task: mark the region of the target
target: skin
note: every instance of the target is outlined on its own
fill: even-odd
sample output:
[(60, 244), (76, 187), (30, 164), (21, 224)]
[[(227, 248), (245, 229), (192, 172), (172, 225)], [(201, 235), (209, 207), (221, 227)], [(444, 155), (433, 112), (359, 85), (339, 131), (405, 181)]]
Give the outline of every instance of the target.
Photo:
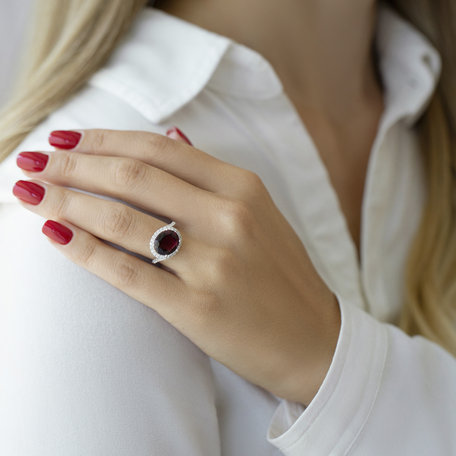
[[(243, 377), (280, 397), (308, 404), (318, 391), (332, 360), (340, 327), (340, 318), (337, 300), (315, 271), (302, 243), (274, 203), (258, 175), (220, 160), (177, 139), (142, 131), (79, 130), (83, 135), (77, 147), (70, 151), (58, 150), (50, 152), (46, 168), (40, 172), (23, 171), (45, 189), (44, 197), (37, 206), (19, 201), (26, 208), (46, 218), (58, 221), (73, 231), (73, 239), (65, 245), (50, 241), (68, 258), (154, 310), (209, 355)], [(167, 223), (119, 202), (111, 202), (64, 187), (73, 187), (121, 199), (154, 214), (163, 214), (175, 221), (183, 239), (180, 251), (158, 267), (106, 244), (97, 238), (102, 238), (151, 259), (149, 241), (152, 234)]]
[[(316, 394), (328, 371), (340, 331), (340, 314), (336, 297), (317, 274), (300, 240), (274, 203), (258, 175), (221, 161), (175, 137), (137, 131), (79, 130), (83, 136), (74, 150), (52, 150), (44, 172), (23, 172), (45, 188), (44, 199), (36, 206), (21, 201), (22, 206), (48, 219), (57, 220), (73, 231), (73, 239), (65, 245), (49, 241), (70, 259), (156, 311), (209, 355), (246, 379), (280, 397), (308, 405)], [(327, 0), (280, 2), (252, 0), (246, 5), (239, 0), (194, 0), (190, 2), (166, 2), (170, 11), (207, 28), (234, 38), (259, 51), (272, 62), (283, 82), (286, 91), (313, 137), (338, 194), (355, 242), (359, 240), (359, 213), (366, 164), (382, 106), (381, 95), (368, 45), (373, 33), (373, 1), (361, 0), (334, 3)], [(127, 206), (64, 188), (73, 187), (118, 198), (175, 221), (184, 241), (178, 254), (155, 266), (101, 242), (99, 237), (153, 259), (148, 247), (151, 234), (167, 223)], [(224, 8), (225, 15), (217, 13), (217, 8)], [(270, 30), (282, 39), (272, 38)]]
[(326, 167), (339, 200), (355, 245), (360, 251), (361, 209), (368, 159), (384, 107), (382, 91), (371, 49), (375, 25), (377, 0), (349, 0), (336, 2), (332, 0), (203, 0), (164, 0), (156, 3), (156, 7), (209, 30), (229, 37), (259, 52), (272, 64), (283, 84), (285, 91), (296, 108), (315, 144)]

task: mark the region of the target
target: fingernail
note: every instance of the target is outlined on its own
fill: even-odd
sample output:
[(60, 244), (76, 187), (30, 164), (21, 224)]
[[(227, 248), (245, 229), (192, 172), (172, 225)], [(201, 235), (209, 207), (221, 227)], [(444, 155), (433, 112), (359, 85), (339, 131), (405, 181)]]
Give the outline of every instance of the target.
[(73, 232), (68, 228), (58, 222), (51, 220), (47, 220), (43, 226), (42, 231), (46, 236), (62, 245), (68, 244), (71, 240), (73, 236)]
[(52, 146), (63, 149), (72, 149), (78, 144), (81, 137), (81, 133), (73, 131), (63, 130), (57, 130), (51, 132), (48, 139), (49, 142)]
[(194, 145), (191, 142), (183, 132), (176, 127), (172, 127), (174, 128), (170, 128), (166, 133), (167, 136), (171, 136), (174, 134), (178, 135), (181, 138), (190, 145)]
[(45, 154), (37, 152), (22, 152), (17, 155), (16, 162), (17, 166), (24, 170), (29, 171), (38, 172), (44, 170), (47, 164), (49, 156)]
[(20, 180), (15, 183), (13, 190), (13, 194), (21, 200), (25, 202), (30, 204), (35, 205), (39, 204), (43, 198), (45, 191), (43, 187), (35, 183), (28, 181)]

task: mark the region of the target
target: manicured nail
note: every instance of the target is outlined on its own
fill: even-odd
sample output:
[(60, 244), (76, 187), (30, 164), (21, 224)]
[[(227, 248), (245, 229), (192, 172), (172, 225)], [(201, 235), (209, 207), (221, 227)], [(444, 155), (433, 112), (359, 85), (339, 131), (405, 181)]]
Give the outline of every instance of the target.
[(33, 182), (20, 180), (15, 183), (13, 190), (13, 194), (21, 200), (25, 202), (30, 204), (35, 205), (39, 204), (43, 198), (45, 191), (43, 187)]
[(48, 139), (49, 142), (52, 146), (63, 149), (72, 149), (78, 144), (81, 137), (81, 133), (73, 131), (63, 130), (57, 130), (51, 132)]
[(54, 241), (58, 242), (60, 244), (64, 245), (69, 243), (73, 236), (73, 232), (68, 228), (58, 222), (51, 220), (47, 220), (42, 228), (42, 232), (47, 236)]
[(167, 137), (168, 136), (176, 135), (182, 139), (190, 145), (194, 145), (191, 142), (183, 132), (176, 127), (172, 127), (174, 128), (170, 128), (166, 133)]
[(16, 162), (17, 166), (24, 170), (29, 171), (38, 172), (44, 170), (48, 161), (49, 155), (37, 152), (22, 152), (17, 155)]

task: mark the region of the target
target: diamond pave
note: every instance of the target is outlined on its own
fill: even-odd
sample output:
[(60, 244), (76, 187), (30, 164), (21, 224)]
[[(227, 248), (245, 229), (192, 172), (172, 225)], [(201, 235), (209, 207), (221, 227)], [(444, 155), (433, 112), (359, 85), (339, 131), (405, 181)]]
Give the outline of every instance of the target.
[(152, 236), (150, 240), (150, 250), (155, 259), (151, 260), (154, 264), (165, 259), (167, 259), (175, 255), (181, 247), (182, 239), (180, 232), (175, 227), (174, 229), (175, 221), (157, 230)]

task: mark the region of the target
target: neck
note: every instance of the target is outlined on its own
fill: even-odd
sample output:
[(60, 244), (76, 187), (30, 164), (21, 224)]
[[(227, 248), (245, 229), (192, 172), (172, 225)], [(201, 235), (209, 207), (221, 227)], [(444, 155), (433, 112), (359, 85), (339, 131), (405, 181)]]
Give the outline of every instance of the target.
[(285, 90), (301, 110), (316, 113), (339, 124), (352, 112), (358, 112), (378, 96), (378, 84), (372, 51), (376, 13), (376, 0), (348, 0), (336, 2), (329, 0), (251, 0), (195, 0), (190, 1), (174, 0), (162, 0), (156, 7), (211, 31), (228, 37), (257, 51), (271, 63), (282, 81)]

